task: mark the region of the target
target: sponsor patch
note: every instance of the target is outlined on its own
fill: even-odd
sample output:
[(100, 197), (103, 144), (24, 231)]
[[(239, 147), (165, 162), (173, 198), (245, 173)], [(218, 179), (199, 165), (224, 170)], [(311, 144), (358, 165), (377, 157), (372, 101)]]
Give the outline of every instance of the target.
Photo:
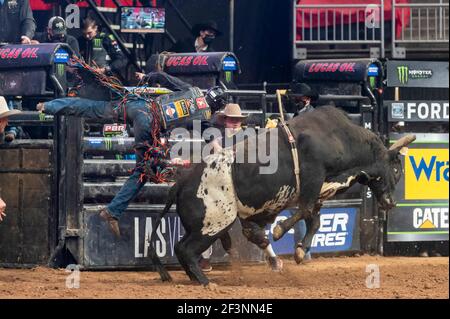
[(166, 121), (174, 121), (174, 120), (178, 119), (177, 111), (175, 106), (174, 103), (170, 103), (166, 105), (163, 105), (163, 110)]
[(208, 105), (204, 97), (200, 97), (196, 99), (196, 102), (198, 109), (204, 109), (208, 107)]

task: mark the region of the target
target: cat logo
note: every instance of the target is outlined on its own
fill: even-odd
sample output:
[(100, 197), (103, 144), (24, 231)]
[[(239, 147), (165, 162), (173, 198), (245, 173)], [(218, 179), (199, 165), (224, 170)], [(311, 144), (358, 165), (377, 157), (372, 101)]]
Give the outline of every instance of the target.
[(449, 229), (448, 208), (438, 207), (427, 207), (425, 208), (415, 208), (413, 212), (413, 224), (414, 228), (419, 229), (429, 230), (434, 229)]

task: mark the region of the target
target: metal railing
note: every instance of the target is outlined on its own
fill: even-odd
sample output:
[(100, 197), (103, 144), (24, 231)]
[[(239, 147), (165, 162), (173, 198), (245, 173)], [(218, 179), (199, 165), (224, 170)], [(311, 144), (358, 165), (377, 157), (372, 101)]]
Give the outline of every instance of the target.
[[(410, 51), (438, 50), (448, 52), (449, 34), (449, 0), (411, 0), (407, 2), (398, 0), (380, 0), (373, 4), (303, 4), (293, 0), (293, 42), (294, 58), (306, 59), (306, 45), (334, 45), (339, 44), (354, 45), (356, 49), (371, 47), (374, 53), (378, 53), (381, 59), (385, 56), (387, 41), (391, 41), (390, 46), (393, 58), (406, 58), (406, 45)], [(433, 45), (430, 47), (422, 46), (427, 44)], [(423, 45), (417, 48), (413, 45)], [(386, 12), (391, 12), (385, 17)], [(379, 48), (379, 53), (374, 49)]]
[[(405, 57), (405, 49), (397, 46), (403, 44), (447, 44), (449, 43), (449, 32), (448, 28), (449, 16), (449, 5), (448, 0), (433, 0), (428, 2), (420, 0), (415, 3), (396, 3), (396, 0), (392, 0), (392, 30), (393, 34), (392, 39), (393, 57)], [(396, 34), (395, 27), (399, 20), (403, 24), (407, 24), (407, 26), (403, 27), (400, 34)]]
[[(304, 44), (374, 44), (379, 46), (381, 57), (384, 57), (384, 47), (385, 43), (384, 38), (385, 27), (384, 22), (384, 16), (385, 0), (380, 0), (375, 4), (303, 4), (298, 4), (294, 1), (293, 19), (294, 23), (293, 30), (294, 56), (298, 56), (297, 46)], [(301, 17), (301, 21), (299, 22), (299, 17)]]

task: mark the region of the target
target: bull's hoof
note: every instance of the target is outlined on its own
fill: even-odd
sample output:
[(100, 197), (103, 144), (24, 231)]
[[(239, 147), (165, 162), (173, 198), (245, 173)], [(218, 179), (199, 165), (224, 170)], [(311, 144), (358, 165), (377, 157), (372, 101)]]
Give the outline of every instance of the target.
[(306, 253), (305, 252), (302, 247), (298, 246), (295, 250), (294, 258), (297, 264), (298, 264), (302, 263), (305, 258)]
[(270, 266), (272, 271), (275, 272), (282, 272), (283, 268), (283, 261), (278, 257), (268, 257), (268, 262)]
[(161, 273), (160, 271), (160, 276), (162, 281), (165, 282), (172, 282), (172, 278), (168, 272), (166, 271), (162, 271)]
[(284, 234), (284, 231), (283, 227), (279, 224), (274, 227), (272, 236), (274, 241), (276, 241), (280, 239)]

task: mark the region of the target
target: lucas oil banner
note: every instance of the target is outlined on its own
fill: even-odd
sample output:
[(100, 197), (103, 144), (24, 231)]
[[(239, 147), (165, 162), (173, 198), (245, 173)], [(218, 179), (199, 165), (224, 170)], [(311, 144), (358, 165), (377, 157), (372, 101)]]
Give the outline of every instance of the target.
[[(449, 236), (448, 206), (449, 192), (449, 152), (448, 145), (449, 139), (447, 134), (417, 134), (417, 140), (411, 145), (408, 154), (403, 157), (404, 169), (404, 175), (397, 186), (395, 197), (398, 203), (397, 207), (388, 214), (388, 241), (429, 241), (448, 240)], [(402, 135), (391, 135), (391, 142), (397, 140)]]

